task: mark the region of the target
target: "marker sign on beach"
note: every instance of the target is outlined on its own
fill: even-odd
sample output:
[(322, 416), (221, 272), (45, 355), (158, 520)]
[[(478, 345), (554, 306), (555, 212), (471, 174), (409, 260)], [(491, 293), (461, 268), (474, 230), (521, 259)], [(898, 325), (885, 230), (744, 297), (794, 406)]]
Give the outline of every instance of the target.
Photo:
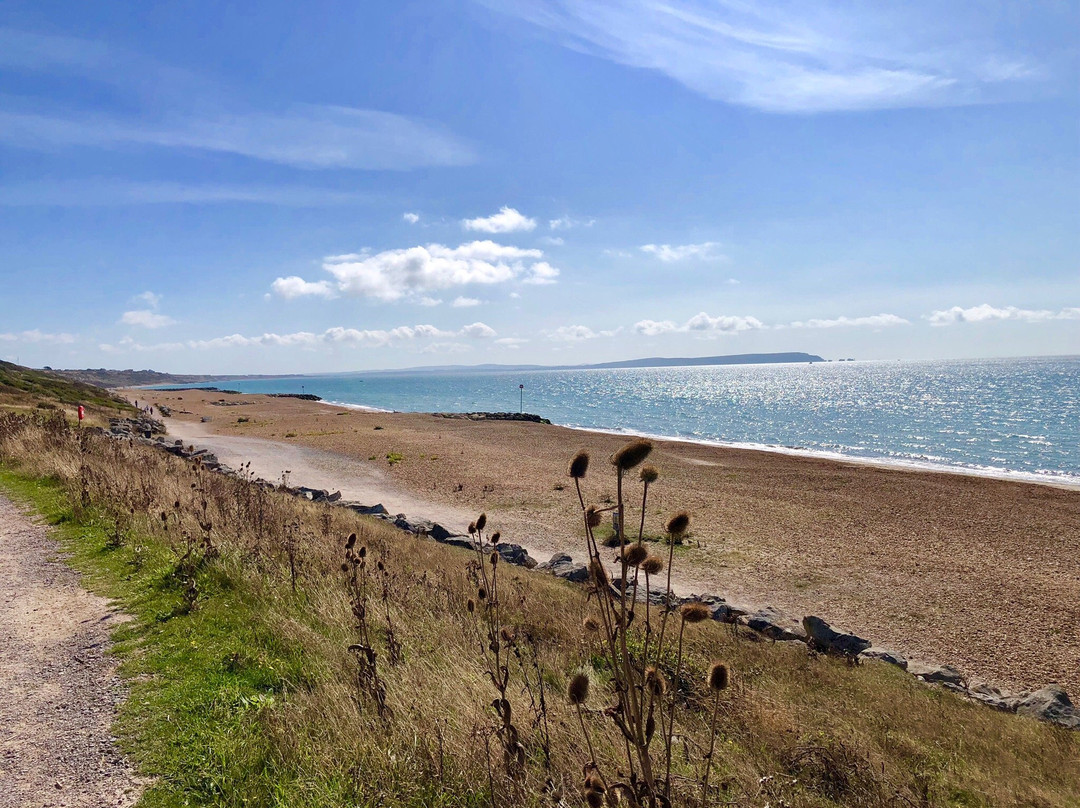
[(84, 405), (78, 405), (77, 411), (79, 423), (83, 421), (85, 416)]

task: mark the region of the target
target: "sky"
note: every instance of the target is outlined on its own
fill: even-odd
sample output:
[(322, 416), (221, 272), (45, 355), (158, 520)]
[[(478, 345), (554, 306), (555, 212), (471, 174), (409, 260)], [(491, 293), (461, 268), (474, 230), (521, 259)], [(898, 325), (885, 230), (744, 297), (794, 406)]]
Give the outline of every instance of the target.
[(294, 373), (478, 363), (568, 364), (642, 358), (802, 350), (828, 358), (917, 359), (1080, 354), (1080, 3), (1056, 0), (879, 3), (716, 0), (449, 0), (414, 2), (98, 3), (7, 0), (0, 8), (0, 358), (32, 366), (146, 368), (182, 373)]

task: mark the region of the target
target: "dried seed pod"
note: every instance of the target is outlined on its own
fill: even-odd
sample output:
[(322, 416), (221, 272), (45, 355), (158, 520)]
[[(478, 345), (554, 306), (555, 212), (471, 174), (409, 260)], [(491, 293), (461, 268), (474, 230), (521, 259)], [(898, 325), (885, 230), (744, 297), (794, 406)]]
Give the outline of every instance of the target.
[(689, 602), (681, 605), (679, 611), (682, 618), (686, 623), (695, 624), (706, 620), (711, 617), (711, 611), (704, 603), (696, 602)]
[(482, 601), (486, 600), (487, 596), (487, 590), (483, 587), (479, 587), (477, 594), (478, 600)]
[(667, 524), (666, 529), (668, 533), (674, 536), (682, 535), (688, 529), (690, 518), (685, 512), (681, 512), (670, 519)]
[(474, 612), (475, 608), (475, 603), (472, 598), (467, 599), (466, 609), (470, 614)]
[(667, 685), (664, 675), (654, 666), (648, 666), (645, 670), (645, 678), (644, 676), (645, 685), (654, 696), (660, 696), (665, 692)]
[(569, 467), (569, 477), (579, 479), (585, 476), (589, 463), (589, 454), (584, 451), (579, 451), (572, 460)]
[(589, 573), (591, 578), (598, 588), (602, 589), (607, 588), (610, 584), (609, 576), (606, 569), (602, 563), (595, 559), (590, 562), (589, 569)]
[(648, 556), (641, 565), (642, 571), (649, 575), (654, 575), (663, 571), (664, 563), (662, 559), (656, 556)]
[(652, 483), (656, 481), (659, 475), (658, 470), (653, 466), (647, 465), (642, 467), (639, 473), (639, 479), (644, 483)]
[(653, 444), (646, 440), (636, 440), (627, 444), (612, 455), (611, 460), (612, 465), (622, 471), (630, 470), (643, 462), (653, 449)]
[(628, 565), (636, 567), (643, 563), (648, 557), (648, 551), (641, 543), (625, 546), (623, 553), (623, 558)]
[(497, 551), (492, 551), (489, 560), (493, 568), (497, 565), (499, 559), (499, 555)]
[(501, 538), (501, 533), (497, 531), (492, 534), (491, 538), (492, 544), (498, 544)]
[(486, 513), (481, 513), (477, 519), (475, 525), (477, 530), (483, 530), (486, 525), (486, 519), (487, 521)]
[(713, 662), (709, 672), (708, 681), (710, 689), (717, 692), (726, 689), (729, 685), (729, 670), (725, 664), (718, 661)]
[(477, 526), (475, 522), (470, 522), (467, 529), (469, 535), (475, 534), (477, 531)]
[(588, 700), (590, 685), (590, 680), (587, 674), (582, 671), (578, 671), (571, 679), (568, 686), (568, 698), (571, 704), (576, 705), (582, 705)]
[(600, 622), (593, 616), (587, 616), (583, 622), (583, 626), (587, 631), (594, 632), (599, 630), (600, 626)]
[(349, 535), (345, 546), (347, 550), (351, 549), (354, 547), (357, 537), (355, 532)]
[(586, 511), (586, 515), (587, 523), (590, 528), (595, 528), (601, 524), (602, 518), (601, 514), (594, 505), (589, 505)]

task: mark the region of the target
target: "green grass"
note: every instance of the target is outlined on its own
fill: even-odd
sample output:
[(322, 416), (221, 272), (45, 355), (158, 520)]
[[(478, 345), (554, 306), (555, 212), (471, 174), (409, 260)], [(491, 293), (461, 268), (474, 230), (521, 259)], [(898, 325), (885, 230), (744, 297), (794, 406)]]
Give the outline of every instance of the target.
[(115, 601), (134, 619), (114, 630), (114, 652), (121, 661), (120, 673), (131, 689), (116, 726), (123, 748), (136, 761), (140, 774), (154, 779), (139, 805), (147, 807), (197, 805), (323, 805), (333, 784), (324, 784), (316, 801), (308, 801), (302, 792), (287, 787), (289, 776), (274, 759), (263, 725), (283, 693), (305, 686), (306, 676), (302, 649), (286, 645), (267, 625), (265, 608), (257, 607), (232, 562), (225, 560), (207, 566), (198, 573), (198, 608), (186, 614), (180, 583), (172, 574), (176, 558), (157, 542), (143, 548), (141, 568), (133, 568), (131, 548), (109, 548), (103, 522), (94, 516), (77, 522), (59, 484), (49, 479), (36, 480), (0, 469), (0, 487), (47, 518), (74, 568), (78, 569), (90, 589)]
[(50, 402), (72, 405), (82, 404), (107, 410), (117, 411), (121, 410), (134, 411), (133, 407), (102, 388), (81, 382), (73, 381), (42, 371), (35, 370), (11, 363), (0, 361), (0, 396), (6, 396), (16, 404), (23, 403), (32, 406), (43, 399)]

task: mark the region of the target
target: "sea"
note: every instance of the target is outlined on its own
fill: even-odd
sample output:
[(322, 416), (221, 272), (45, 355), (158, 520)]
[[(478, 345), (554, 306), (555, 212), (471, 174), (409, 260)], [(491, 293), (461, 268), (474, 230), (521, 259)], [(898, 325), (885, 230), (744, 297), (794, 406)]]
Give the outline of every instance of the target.
[(532, 413), (569, 427), (928, 469), (946, 470), (1080, 486), (1080, 356), (949, 361), (852, 361), (781, 364), (561, 370), (428, 372), (376, 372), (214, 382), (219, 388), (254, 393), (309, 393), (338, 405), (388, 411), (434, 412), (517, 411)]

